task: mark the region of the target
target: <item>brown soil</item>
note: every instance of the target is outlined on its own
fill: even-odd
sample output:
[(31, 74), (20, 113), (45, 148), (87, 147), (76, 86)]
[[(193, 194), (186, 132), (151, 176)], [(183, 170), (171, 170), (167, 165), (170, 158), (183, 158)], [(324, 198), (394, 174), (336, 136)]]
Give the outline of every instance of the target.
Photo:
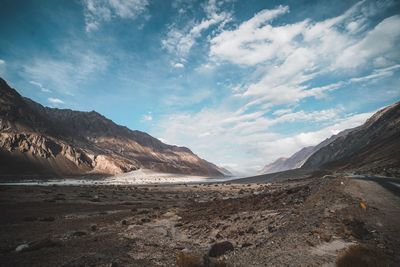
[[(53, 186), (49, 187), (29, 186), (0, 186), (0, 266), (176, 266), (177, 254), (179, 262), (188, 262), (187, 255), (201, 256), (201, 262), (210, 266), (286, 266), (290, 265), (309, 266), (333, 265), (337, 262), (341, 266), (349, 266), (369, 259), (365, 257), (369, 250), (380, 256), (369, 261), (373, 265), (396, 266), (400, 261), (400, 227), (399, 198), (372, 181), (361, 181), (339, 176), (322, 177), (269, 184), (224, 184), (157, 186)], [(216, 261), (212, 259), (206, 259), (208, 251), (213, 244), (227, 240), (233, 244), (234, 250), (228, 251)]]

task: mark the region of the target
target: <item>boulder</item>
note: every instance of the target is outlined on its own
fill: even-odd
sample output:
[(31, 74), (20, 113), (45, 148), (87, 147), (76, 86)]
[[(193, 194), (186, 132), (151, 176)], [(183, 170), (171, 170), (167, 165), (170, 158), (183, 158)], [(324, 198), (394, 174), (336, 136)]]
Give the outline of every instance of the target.
[(62, 245), (60, 241), (56, 241), (51, 239), (46, 238), (41, 240), (35, 241), (28, 243), (22, 244), (16, 247), (15, 251), (17, 252), (21, 252), (38, 250), (43, 248), (50, 247), (60, 246)]
[(235, 250), (234, 249), (234, 247), (232, 243), (228, 241), (222, 241), (224, 242), (219, 242), (212, 245), (209, 251), (208, 255), (211, 257), (218, 257), (222, 255), (223, 255), (229, 251)]

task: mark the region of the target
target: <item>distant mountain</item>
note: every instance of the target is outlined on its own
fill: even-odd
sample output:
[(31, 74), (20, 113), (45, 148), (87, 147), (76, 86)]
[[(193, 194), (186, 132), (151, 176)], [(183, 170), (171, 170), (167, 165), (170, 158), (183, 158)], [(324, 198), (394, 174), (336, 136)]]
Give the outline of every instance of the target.
[(288, 158), (279, 158), (273, 162), (265, 166), (259, 173), (262, 174), (274, 173), (298, 168), (302, 167), (309, 157), (321, 148), (328, 145), (338, 138), (345, 135), (349, 133), (352, 129), (348, 129), (341, 132), (328, 138), (319, 144), (315, 146), (311, 146), (305, 147), (298, 151)]
[(400, 101), (377, 112), (361, 126), (352, 130), (347, 134), (338, 138), (329, 144), (321, 148), (310, 156), (307, 161), (303, 164), (302, 168), (321, 168), (351, 170), (357, 170), (361, 172), (386, 173), (392, 174), (395, 173), (399, 174), (400, 166)]
[(45, 107), (19, 94), (0, 78), (0, 175), (78, 175), (90, 173), (115, 174), (143, 168), (164, 172), (209, 176), (218, 176), (227, 175), (227, 171), (198, 157), (189, 148), (168, 145), (144, 132), (130, 130), (126, 127), (118, 125), (95, 111), (85, 112)]
[(291, 169), (294, 168), (298, 168), (286, 165), (286, 161), (290, 158), (280, 157), (282, 158), (279, 158), (274, 161), (273, 162), (266, 165), (259, 171), (257, 172), (260, 174), (265, 174), (278, 172)]

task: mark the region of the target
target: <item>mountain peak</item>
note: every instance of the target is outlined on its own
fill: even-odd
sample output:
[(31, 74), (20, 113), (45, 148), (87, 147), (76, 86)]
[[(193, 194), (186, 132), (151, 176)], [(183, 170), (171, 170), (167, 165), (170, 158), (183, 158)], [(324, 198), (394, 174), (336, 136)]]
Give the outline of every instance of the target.
[(372, 172), (376, 173), (389, 172), (393, 168), (400, 165), (400, 141), (399, 137), (400, 125), (400, 101), (378, 111), (361, 126), (348, 131), (348, 133), (340, 138), (337, 138), (327, 146), (322, 147), (317, 151), (307, 160), (303, 166), (305, 168), (326, 168), (349, 169), (356, 169), (363, 172)]
[(24, 165), (33, 167), (25, 170), (28, 174), (34, 170), (36, 165), (40, 165), (42, 170), (49, 173), (66, 174), (75, 174), (91, 172), (108, 173), (110, 174), (144, 168), (162, 172), (167, 172), (211, 176), (220, 176), (224, 174), (217, 166), (198, 157), (189, 148), (168, 145), (146, 133), (119, 125), (94, 110), (87, 112), (45, 107), (28, 98), (24, 98), (8, 85), (5, 80), (0, 79), (0, 155), (4, 161), (10, 162), (19, 162), (16, 166), (11, 172), (18, 173), (18, 167), (22, 158)]

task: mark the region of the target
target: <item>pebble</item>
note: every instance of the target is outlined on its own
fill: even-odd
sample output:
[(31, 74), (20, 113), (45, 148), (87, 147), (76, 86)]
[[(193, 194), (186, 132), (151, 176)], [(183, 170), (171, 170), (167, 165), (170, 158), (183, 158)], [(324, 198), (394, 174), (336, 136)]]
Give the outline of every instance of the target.
[(29, 245), (27, 244), (22, 244), (18, 246), (17, 246), (15, 250), (17, 252), (21, 252), (25, 251), (29, 249)]

